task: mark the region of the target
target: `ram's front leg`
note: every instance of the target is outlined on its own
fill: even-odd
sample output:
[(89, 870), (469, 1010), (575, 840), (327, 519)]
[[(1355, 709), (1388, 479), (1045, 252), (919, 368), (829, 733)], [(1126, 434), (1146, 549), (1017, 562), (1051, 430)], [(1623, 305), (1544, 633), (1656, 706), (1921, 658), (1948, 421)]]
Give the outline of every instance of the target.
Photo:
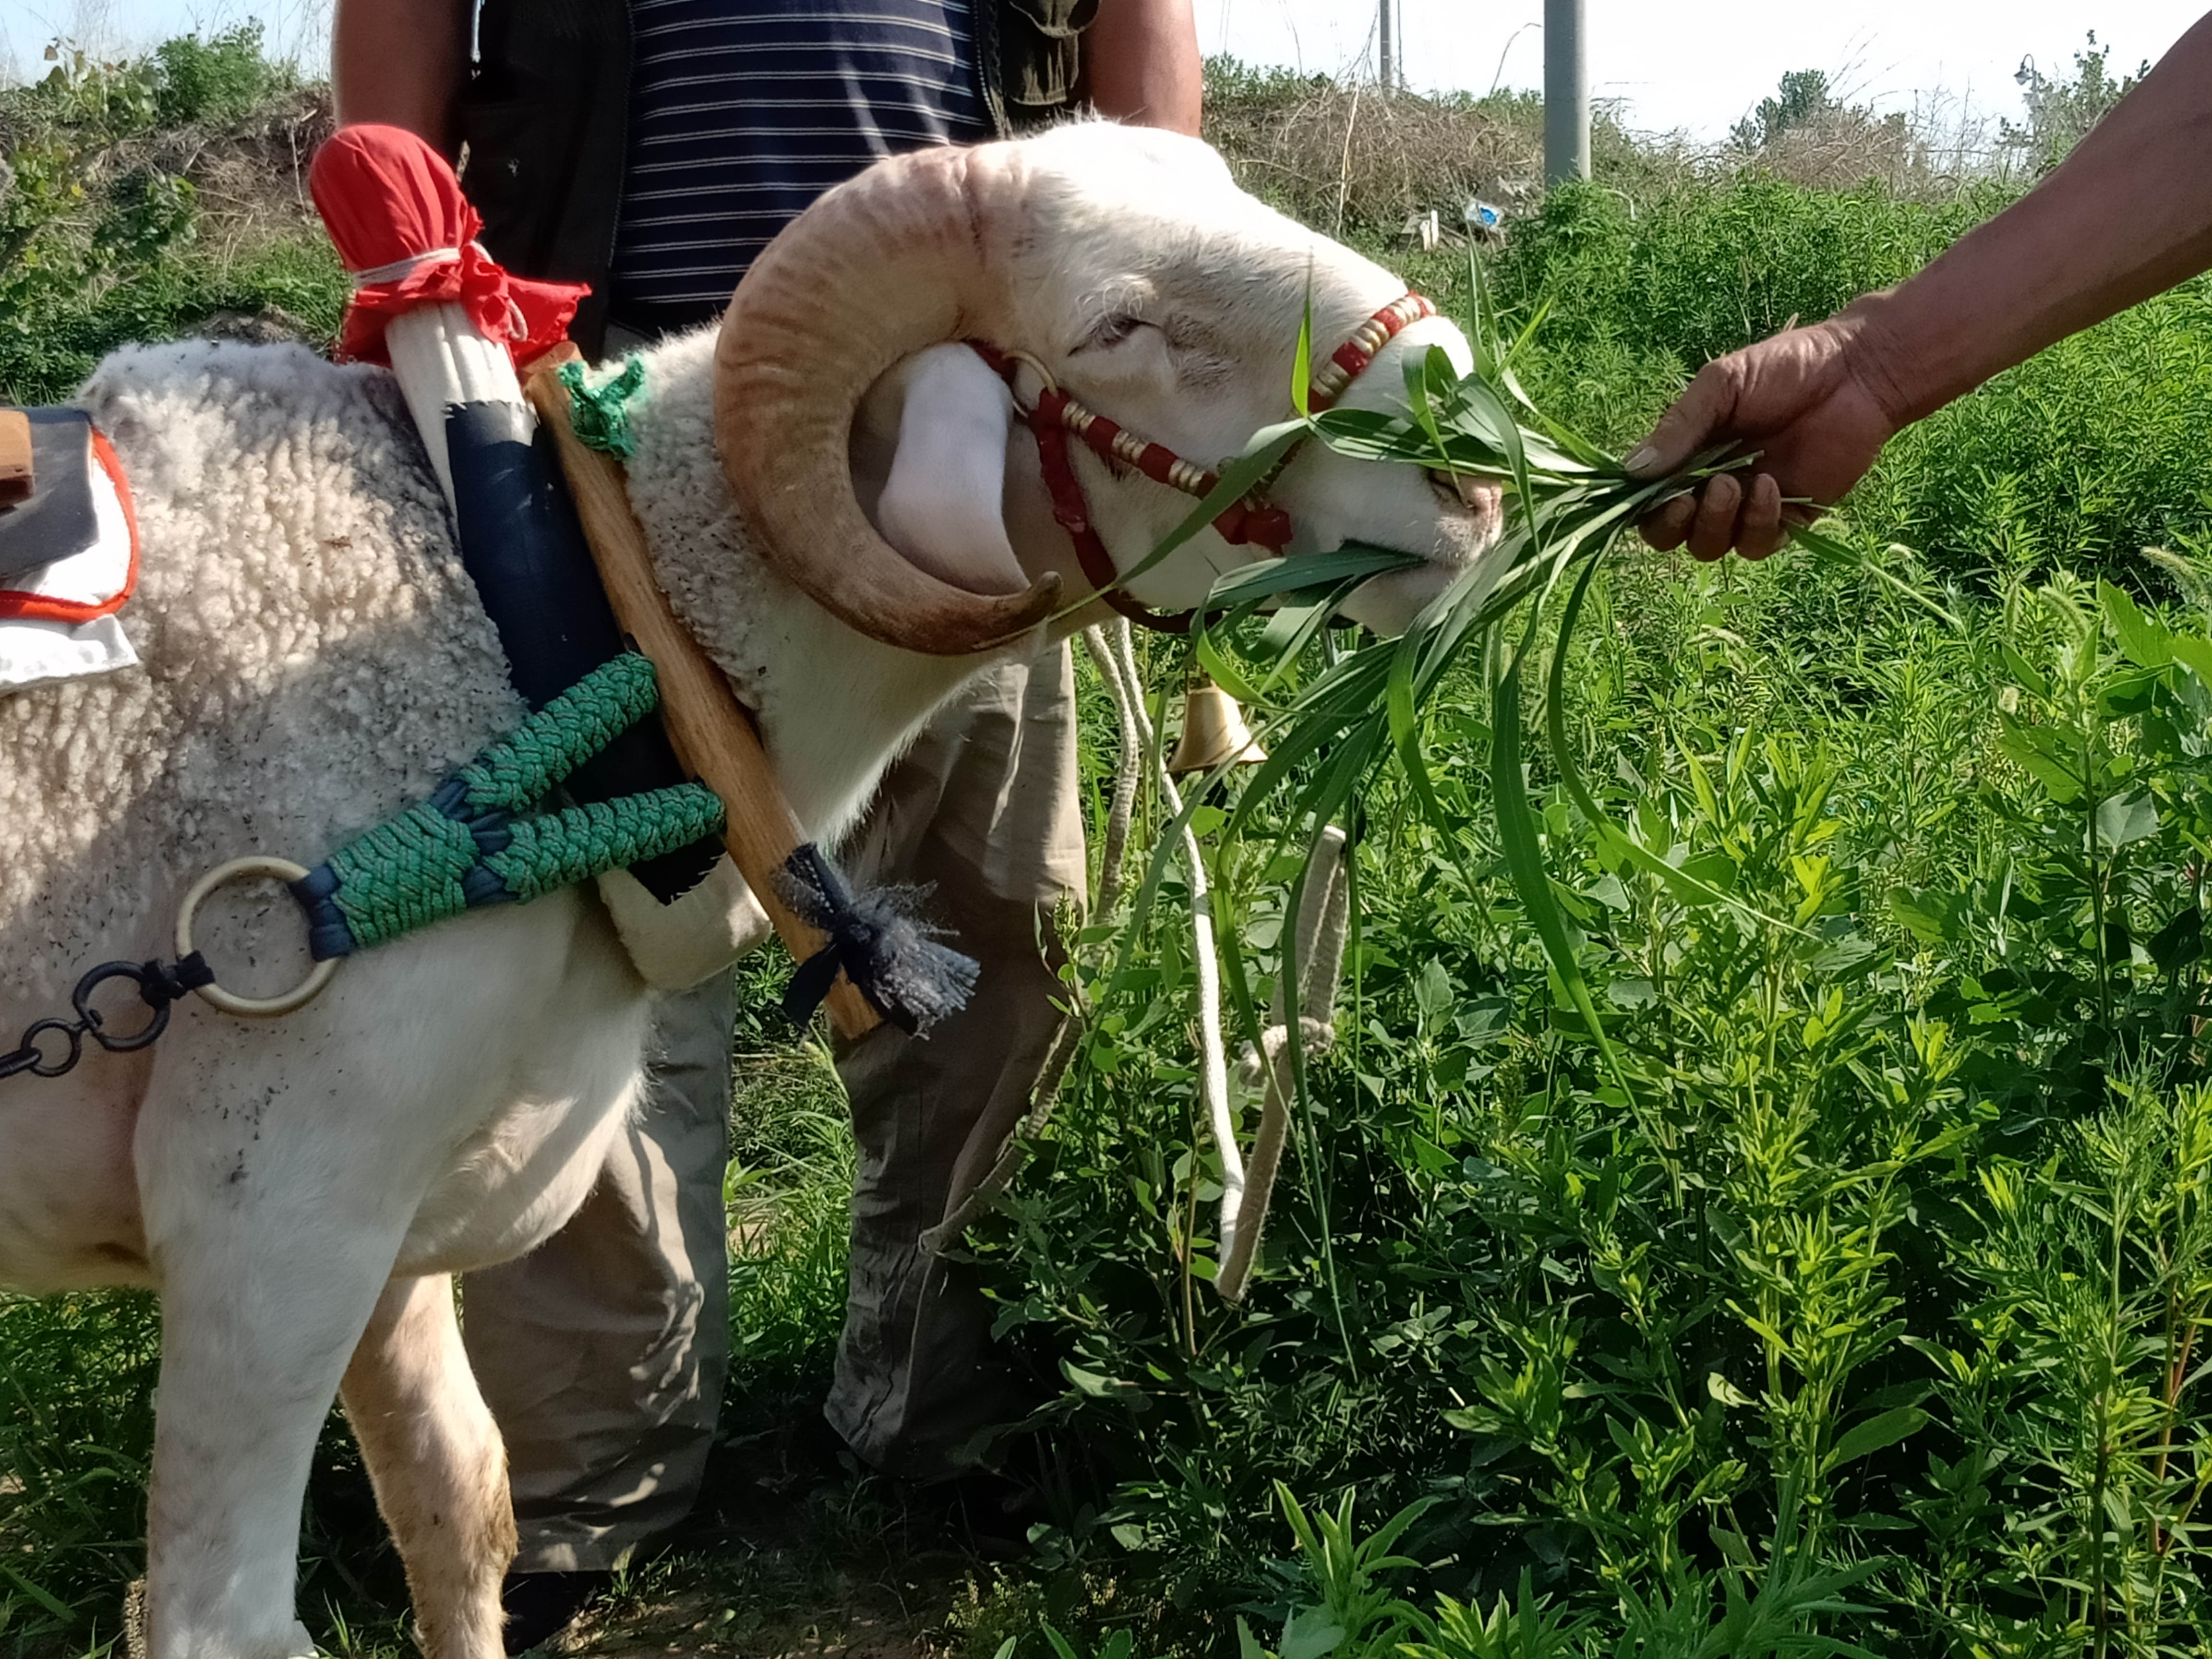
[(438, 1140), (411, 1121), (434, 1109), (453, 1110), (456, 1091), (477, 1090), (466, 1025), (434, 1019), (386, 986), (387, 964), (377, 961), (320, 1000), (281, 1021), (249, 1023), (187, 1007), (158, 1053), (134, 1145), (149, 1246), (162, 1300), (163, 1345), (149, 1516), (146, 1634), (150, 1659), (283, 1659), (313, 1651), (294, 1612), (299, 1518), (313, 1448), (441, 1152)]
[(517, 1547), (505, 1459), (497, 1430), (478, 1391), (462, 1346), (448, 1275), (396, 1279), (386, 1288), (343, 1379), (341, 1395), (375, 1486), (379, 1505), (405, 1564), (422, 1646), (429, 1659), (501, 1659), (500, 1586)]
[(372, 1225), (348, 1218), (325, 1192), (325, 1205), (257, 1202), (252, 1197), (176, 1226), (155, 1245), (163, 1303), (162, 1357), (149, 1513), (146, 1625), (149, 1659), (287, 1659), (314, 1651), (294, 1611), (298, 1527), (313, 1450), (344, 1370), (392, 1267), (403, 1224)]

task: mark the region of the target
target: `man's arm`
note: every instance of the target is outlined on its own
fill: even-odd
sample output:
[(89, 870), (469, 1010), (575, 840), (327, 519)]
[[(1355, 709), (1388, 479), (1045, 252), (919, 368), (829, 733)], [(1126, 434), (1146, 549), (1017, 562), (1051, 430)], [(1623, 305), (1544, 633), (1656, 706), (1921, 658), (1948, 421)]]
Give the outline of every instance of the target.
[(1662, 548), (1688, 541), (1693, 552), (1712, 558), (1731, 545), (1758, 556), (1780, 541), (1785, 495), (1831, 503), (1865, 473), (1889, 435), (2051, 343), (2212, 266), (2212, 15), (2193, 27), (2146, 78), (2027, 197), (1964, 238), (1904, 285), (1863, 298), (1824, 324), (1778, 336), (1708, 364), (1632, 460), (1637, 471), (1657, 476), (1712, 442), (1735, 438), (1763, 452), (1758, 472), (1747, 484), (1724, 477), (1664, 509), (1645, 526), (1647, 537)]
[(338, 123), (376, 122), (412, 130), (452, 159), (459, 149), (458, 106), (467, 73), (473, 0), (338, 0), (333, 30), (333, 92)]
[(1202, 71), (1191, 0), (1101, 0), (1098, 14), (1085, 35), (1091, 101), (1101, 115), (1136, 125), (1161, 127), (1197, 137), (1200, 131), (1202, 96)]

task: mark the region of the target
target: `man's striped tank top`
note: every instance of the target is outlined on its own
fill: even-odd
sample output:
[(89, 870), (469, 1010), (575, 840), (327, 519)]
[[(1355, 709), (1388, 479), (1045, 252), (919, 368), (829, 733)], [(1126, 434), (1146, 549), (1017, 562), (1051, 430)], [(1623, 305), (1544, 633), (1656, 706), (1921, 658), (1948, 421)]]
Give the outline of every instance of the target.
[(991, 136), (976, 84), (970, 0), (631, 0), (634, 40), (629, 147), (612, 278), (613, 315), (663, 325), (718, 311), (759, 249), (819, 194), (884, 156), (933, 143), (975, 142)]

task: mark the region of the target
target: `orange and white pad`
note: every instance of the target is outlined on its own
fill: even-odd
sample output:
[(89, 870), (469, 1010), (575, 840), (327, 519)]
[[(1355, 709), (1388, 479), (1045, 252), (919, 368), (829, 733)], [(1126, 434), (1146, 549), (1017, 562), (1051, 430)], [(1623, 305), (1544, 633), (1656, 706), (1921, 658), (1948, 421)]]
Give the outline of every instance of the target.
[(106, 437), (94, 430), (91, 476), (96, 534), (91, 547), (41, 567), (0, 588), (0, 696), (58, 681), (102, 675), (136, 665), (138, 659), (116, 615), (137, 583), (140, 544), (135, 513), (124, 471)]

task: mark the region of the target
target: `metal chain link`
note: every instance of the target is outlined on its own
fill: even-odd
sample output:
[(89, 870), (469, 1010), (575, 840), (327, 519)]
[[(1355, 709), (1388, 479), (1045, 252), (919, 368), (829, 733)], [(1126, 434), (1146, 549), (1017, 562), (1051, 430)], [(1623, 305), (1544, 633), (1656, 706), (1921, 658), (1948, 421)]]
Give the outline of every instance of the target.
[[(79, 979), (70, 999), (77, 1018), (73, 1021), (56, 1017), (40, 1018), (27, 1028), (16, 1049), (0, 1054), (0, 1079), (23, 1073), (43, 1078), (58, 1078), (73, 1069), (82, 1058), (86, 1036), (109, 1052), (130, 1052), (149, 1046), (166, 1030), (173, 1003), (183, 995), (213, 981), (213, 972), (197, 951), (175, 963), (111, 962), (94, 967)], [(100, 988), (113, 979), (131, 981), (151, 1016), (139, 1030), (120, 1035), (111, 1032), (92, 1000)]]

